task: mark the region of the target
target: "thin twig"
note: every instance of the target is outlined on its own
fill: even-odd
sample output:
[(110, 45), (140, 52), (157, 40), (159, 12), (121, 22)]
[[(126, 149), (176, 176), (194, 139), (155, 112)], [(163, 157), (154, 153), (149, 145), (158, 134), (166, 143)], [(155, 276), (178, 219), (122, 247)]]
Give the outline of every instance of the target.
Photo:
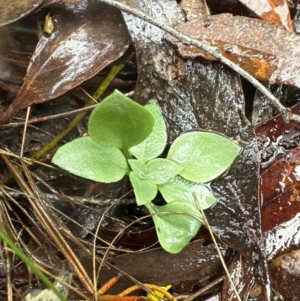
[[(39, 123), (50, 120), (52, 120), (73, 115), (84, 112), (93, 110), (94, 109), (98, 106), (98, 102), (97, 104), (86, 107), (65, 112), (57, 114), (46, 116), (35, 118), (28, 120), (27, 124), (29, 125)], [(12, 122), (7, 124), (1, 125), (0, 124), (0, 129), (10, 128), (13, 127), (22, 126), (27, 122), (25, 121), (21, 121), (19, 122)], [(134, 91), (123, 94), (128, 97), (132, 97), (133, 96), (133, 92)], [(93, 98), (90, 94), (80, 87), (81, 88), (83, 92), (87, 94), (89, 98)]]
[(208, 221), (204, 212), (198, 199), (196, 195), (194, 193), (195, 202), (200, 211), (203, 216), (203, 218), (211, 237), (215, 246), (221, 262), (224, 268), (225, 272), (232, 287), (234, 293), (238, 301), (241, 301), (241, 299), (238, 292), (237, 291), (234, 283), (228, 270), (222, 254), (219, 248), (216, 240), (213, 233), (211, 228), (209, 225)]
[[(44, 121), (56, 119), (73, 115), (84, 112), (93, 110), (98, 104), (93, 105), (88, 107), (85, 107), (78, 109), (70, 111), (57, 114), (53, 115), (46, 116), (35, 118), (32, 119), (27, 122), (29, 124), (34, 124), (44, 122)], [(21, 126), (25, 124), (25, 121), (21, 121), (19, 122), (13, 122), (3, 125), (0, 126), (1, 129), (13, 127)]]
[(204, 287), (200, 289), (196, 292), (192, 294), (183, 300), (184, 301), (191, 301), (205, 293), (205, 292), (219, 283), (225, 280), (225, 276), (221, 276), (214, 280)]
[(23, 158), (24, 150), (25, 141), (27, 132), (28, 125), (28, 121), (31, 109), (31, 107), (30, 105), (27, 109), (25, 122), (24, 127), (22, 141), (20, 153), (20, 157)]
[[(63, 200), (70, 201), (70, 200), (79, 204), (96, 204), (100, 207), (101, 206), (105, 207), (110, 205), (116, 201), (118, 205), (127, 204), (136, 204), (136, 202), (134, 198), (126, 199), (123, 200), (119, 198), (113, 199), (94, 198), (94, 197), (87, 198), (74, 196), (68, 196), (53, 194), (47, 193), (43, 193), (43, 195), (48, 201), (55, 202), (60, 202)], [(23, 192), (15, 190), (10, 190), (12, 191), (8, 191), (5, 193), (1, 191), (0, 192), (0, 197), (4, 197), (8, 195), (13, 197), (16, 198), (25, 198), (28, 196)]]
[(252, 76), (240, 67), (222, 55), (217, 47), (214, 47), (204, 41), (200, 41), (182, 33), (163, 22), (157, 20), (149, 16), (145, 13), (141, 11), (116, 1), (112, 0), (99, 0), (99, 1), (107, 4), (128, 13), (133, 15), (156, 26), (161, 29), (170, 34), (179, 40), (185, 45), (192, 45), (201, 49), (205, 51), (236, 72), (251, 83), (254, 87), (266, 96), (277, 110), (282, 114), (283, 119), (287, 122), (290, 120), (300, 121), (300, 116), (291, 112), (288, 108), (284, 107), (280, 102), (268, 89)]

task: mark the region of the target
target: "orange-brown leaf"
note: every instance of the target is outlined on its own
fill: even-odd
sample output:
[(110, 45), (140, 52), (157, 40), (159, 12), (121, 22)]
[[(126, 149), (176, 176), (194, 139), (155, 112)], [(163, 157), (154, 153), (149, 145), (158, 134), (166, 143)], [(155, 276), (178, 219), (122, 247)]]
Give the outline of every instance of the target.
[(293, 27), (288, 6), (286, 0), (238, 0), (246, 6), (258, 16), (262, 19), (274, 25), (281, 25), (289, 31), (293, 31)]
[[(178, 25), (176, 29), (199, 40), (204, 40), (213, 46), (217, 46), (223, 55), (241, 67), (256, 78), (263, 81), (267, 81), (271, 83), (282, 83), (295, 86), (300, 87), (300, 37), (280, 27), (271, 25), (261, 20), (227, 14), (209, 16), (202, 20), (195, 19), (183, 24)], [(181, 56), (185, 58), (194, 58), (201, 56), (212, 61), (213, 58), (196, 47), (181, 44), (178, 40), (167, 34), (166, 38), (177, 47)]]

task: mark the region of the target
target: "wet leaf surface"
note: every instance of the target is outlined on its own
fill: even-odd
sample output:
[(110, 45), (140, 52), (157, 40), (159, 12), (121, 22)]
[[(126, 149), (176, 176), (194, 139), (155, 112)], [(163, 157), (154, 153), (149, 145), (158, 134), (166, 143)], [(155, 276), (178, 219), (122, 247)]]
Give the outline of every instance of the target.
[[(32, 18), (28, 17), (26, 19), (26, 23), (23, 20), (14, 23), (0, 28), (0, 35), (8, 38), (0, 40), (0, 56), (2, 60), (12, 63), (23, 68), (27, 68), (35, 48), (38, 41), (36, 28), (37, 26)], [(24, 29), (25, 25), (27, 25), (27, 29)]]
[[(272, 284), (276, 292), (284, 296), (284, 300), (296, 300), (299, 296), (299, 291), (297, 286), (299, 274), (298, 270), (299, 260), (298, 251), (291, 251), (298, 247), (300, 238), (299, 234), (300, 220), (300, 210), (299, 195), (300, 191), (299, 178), (300, 153), (299, 128), (299, 124), (295, 122), (284, 123), (281, 116), (276, 116), (257, 127), (256, 131), (263, 161), (262, 167), (268, 168), (261, 174), (262, 182), (261, 188), (263, 197), (263, 205), (261, 211), (262, 228), (266, 243), (266, 251), (269, 260), (275, 258), (269, 265), (269, 270)], [(299, 103), (292, 108), (292, 112), (299, 112)], [(290, 252), (290, 253), (274, 258), (280, 254)]]
[(206, 2), (208, 6), (212, 15), (223, 13), (230, 13), (234, 15), (238, 15), (254, 17), (256, 16), (246, 7), (238, 0), (228, 0), (224, 1), (216, 0), (210, 0)]
[(286, 0), (270, 0), (264, 1), (266, 0), (238, 0), (242, 3), (255, 13), (258, 16), (263, 20), (275, 25), (281, 25), (288, 30), (293, 31), (293, 27), (291, 19), (288, 5)]
[[(288, 123), (284, 123), (282, 116), (278, 115), (257, 127), (256, 130), (257, 139), (261, 157), (261, 166), (264, 170), (269, 167), (277, 160), (281, 158), (285, 155), (292, 149), (300, 145), (300, 124), (295, 121), (291, 121)], [(295, 113), (300, 113), (300, 104), (296, 104), (291, 110)]]
[[(248, 296), (250, 289), (253, 285), (254, 274), (253, 266), (250, 261), (245, 261), (243, 257), (239, 254), (236, 255), (228, 268), (230, 274), (232, 279), (236, 285), (236, 287), (241, 296)], [(237, 300), (234, 294), (228, 277), (225, 277), (222, 289), (222, 295), (221, 300), (226, 301), (231, 299), (233, 300)]]
[[(9, 87), (12, 92), (16, 94), (23, 82), (26, 73), (26, 69), (30, 61), (31, 56), (34, 50), (38, 40), (36, 34), (36, 25), (32, 21), (33, 17), (29, 16), (28, 17), (9, 25), (0, 28), (0, 36), (5, 37), (5, 39), (0, 39), (0, 80), (4, 82)], [(25, 30), (25, 24), (27, 25)]]
[(298, 4), (296, 7), (296, 12), (293, 20), (294, 30), (295, 28), (295, 33), (299, 34), (300, 32), (300, 7)]
[[(253, 128), (244, 116), (243, 95), (239, 80), (231, 71), (218, 64), (201, 61), (182, 60), (166, 41), (162, 41), (162, 32), (131, 16), (125, 16), (125, 20), (131, 34), (137, 50), (137, 54), (139, 77), (135, 91), (136, 99), (143, 103), (152, 98), (156, 99), (162, 110), (167, 124), (169, 141), (172, 142), (180, 133), (194, 129), (212, 130), (223, 134), (237, 141), (243, 150), (233, 165), (226, 174), (213, 181), (210, 186), (218, 201), (214, 208), (206, 210), (209, 222), (215, 232), (227, 244), (240, 252), (248, 260), (258, 263), (262, 266), (266, 264), (260, 227), (258, 183), (259, 179), (259, 169), (258, 152)], [(168, 21), (168, 14), (172, 9), (172, 3), (163, 4), (156, 1), (158, 9), (152, 11), (153, 17), (173, 24), (171, 17)], [(138, 8), (144, 10), (148, 6), (140, 2)], [(161, 18), (163, 12), (166, 18)]]
[[(161, 286), (167, 285), (171, 283), (177, 284), (185, 280), (199, 279), (203, 276), (208, 277), (212, 277), (219, 273), (220, 263), (215, 249), (213, 245), (204, 246), (202, 240), (198, 240), (191, 243), (179, 254), (170, 254), (159, 248), (137, 253), (118, 256), (108, 261), (117, 267), (144, 283), (155, 283)], [(124, 277), (109, 291), (112, 293), (120, 292), (122, 290), (131, 285), (131, 281)], [(113, 269), (103, 269), (100, 273), (101, 284), (103, 283), (111, 277), (116, 275), (116, 271)], [(90, 259), (83, 258), (84, 265), (89, 271), (93, 270), (88, 267), (91, 263)], [(226, 247), (220, 245), (222, 253), (225, 255)]]
[(5, 1), (0, 1), (0, 26), (10, 23), (24, 17), (26, 15), (37, 8), (43, 1), (44, 0), (21, 0), (7, 1), (3, 0)]
[[(126, 16), (125, 20), (136, 46), (139, 70), (139, 80), (135, 91), (137, 100), (144, 103), (149, 99), (154, 98), (162, 108), (168, 129), (169, 142), (173, 141), (179, 134), (187, 130), (196, 129), (214, 130), (236, 140), (243, 147), (243, 151), (235, 163), (226, 174), (211, 183), (212, 190), (218, 198), (218, 202), (213, 209), (208, 210), (209, 221), (215, 232), (222, 236), (222, 240), (241, 252), (249, 259), (254, 255), (254, 246), (251, 237), (259, 237), (258, 196), (258, 165), (254, 133), (253, 129), (243, 115), (243, 99), (242, 92), (238, 78), (232, 73), (220, 65), (203, 62), (182, 61), (167, 43), (160, 40), (163, 34), (158, 30), (131, 16)], [(157, 12), (152, 12), (155, 18), (162, 18), (161, 14), (167, 4), (158, 4)], [(168, 17), (172, 9), (173, 2), (168, 3), (168, 8), (165, 12)], [(143, 9), (144, 5), (140, 3), (139, 9)], [(144, 31), (145, 26), (149, 31)], [(229, 220), (233, 221), (228, 225)]]
[[(300, 150), (289, 151), (300, 144), (299, 127), (295, 121), (285, 125), (279, 115), (256, 130), (258, 138), (258, 150), (253, 128), (244, 116), (243, 93), (239, 79), (234, 74), (216, 62), (210, 63), (198, 58), (194, 61), (180, 58), (167, 41), (162, 41), (163, 34), (158, 30), (131, 16), (125, 17), (138, 51), (139, 79), (135, 93), (138, 100), (144, 104), (151, 98), (157, 99), (167, 121), (169, 144), (180, 134), (195, 128), (216, 131), (233, 139), (243, 147), (243, 151), (228, 172), (209, 184), (219, 203), (207, 212), (212, 228), (224, 242), (241, 253), (230, 267), (231, 274), (236, 276), (242, 296), (246, 296), (253, 280), (265, 265), (259, 215), (259, 155), (264, 156), (262, 167), (266, 170), (263, 177), (264, 206), (262, 210), (262, 224), (266, 239), (269, 259), (296, 247), (299, 240), (299, 212), (298, 197), (300, 189), (297, 176), (300, 159)], [(84, 41), (93, 43), (104, 39), (98, 35), (100, 27), (107, 33), (105, 26), (100, 26), (99, 21), (103, 17), (91, 9), (89, 17), (98, 28), (86, 24), (85, 14), (89, 9), (83, 6), (88, 2), (69, 1), (65, 0), (66, 8), (58, 8), (52, 11), (55, 27), (52, 34), (43, 36), (40, 43), (41, 55), (34, 54), (34, 61), (28, 71), (28, 76), (15, 104), (23, 108), (30, 104), (55, 97), (83, 81), (83, 75), (69, 81), (74, 73), (73, 58), (67, 58), (60, 64), (61, 57), (54, 57), (60, 51), (70, 52), (68, 38), (75, 36), (74, 43), (84, 42), (78, 40), (80, 26), (87, 29)], [(112, 258), (108, 260), (141, 281), (153, 282), (160, 285), (174, 283), (191, 291), (202, 286), (201, 280), (207, 277), (216, 277), (221, 269), (214, 247), (209, 242), (198, 241), (190, 243), (179, 255), (171, 255), (159, 249)], [(0, 78), (7, 83), (21, 83), (23, 75), (20, 71), (27, 66), (31, 43), (27, 45), (23, 36), (15, 35), (23, 41), (9, 38), (8, 43), (0, 43), (0, 66), (11, 71), (11, 77)], [(298, 256), (291, 254), (290, 259), (284, 258), (278, 264), (271, 265), (271, 275), (273, 283), (286, 298), (297, 298), (299, 294), (296, 286), (299, 280), (296, 275)], [(124, 182), (108, 187), (101, 185), (97, 188), (88, 181), (75, 183), (75, 177), (67, 176), (67, 181), (58, 176), (56, 188), (67, 195), (88, 195), (86, 186), (91, 184), (90, 195), (99, 194), (102, 198), (121, 196), (126, 191)], [(120, 234), (115, 246), (136, 249), (158, 242), (152, 224), (143, 220), (135, 227)], [(93, 238), (87, 230), (94, 231), (101, 217), (99, 212), (104, 209), (96, 206), (85, 207), (77, 206), (71, 217), (87, 229), (83, 229), (70, 222), (68, 226), (71, 232), (90, 243)], [(147, 2), (128, 0), (127, 3), (159, 18), (164, 15), (164, 21), (174, 25), (179, 21), (184, 22), (184, 16), (173, 0)], [(109, 241), (116, 237), (124, 225), (136, 219), (136, 210), (133, 215), (128, 213), (129, 204), (115, 207), (113, 215), (118, 220), (105, 216), (99, 231), (99, 236)], [(237, 49), (232, 32), (221, 44), (227, 54), (243, 61), (246, 48)], [(278, 34), (278, 38), (289, 36), (258, 20), (250, 21), (250, 28), (266, 34), (258, 37), (264, 42), (268, 29), (273, 34)], [(256, 54), (258, 68), (254, 72), (265, 74), (259, 67), (268, 67), (273, 54), (256, 52), (249, 49), (249, 62)], [(75, 67), (86, 71), (91, 67), (90, 78), (96, 72), (97, 64), (92, 57), (95, 53), (84, 54), (86, 61), (82, 62), (83, 68), (76, 60)], [(13, 131), (6, 131), (14, 140), (10, 142), (10, 148), (18, 152), (22, 135)], [(40, 136), (31, 134), (25, 145), (26, 154), (31, 154)], [(297, 69), (298, 53), (289, 41), (296, 55), (290, 56), (289, 52), (274, 63), (284, 65), (287, 60), (295, 59), (294, 65)], [(208, 300), (228, 300), (231, 296), (229, 285), (225, 280), (222, 297), (216, 295)], [(118, 271), (102, 269), (100, 273), (100, 282), (116, 275)], [(123, 277), (120, 282), (112, 291), (119, 292), (132, 283)], [(126, 48), (130, 39), (127, 35), (127, 42), (114, 53), (107, 59), (112, 61)], [(32, 108), (42, 111), (54, 106), (51, 102)], [(215, 25), (224, 26), (218, 16), (210, 17), (213, 21), (209, 28)], [(5, 291), (6, 277), (0, 275), (0, 290)], [(18, 52), (13, 53), (11, 49), (21, 49), (26, 46), (27, 58)], [(83, 261), (87, 270), (92, 271), (91, 257)], [(17, 275), (16, 282), (26, 283), (23, 275)], [(33, 229), (33, 233), (45, 239), (45, 234)], [(284, 69), (298, 77), (297, 70)], [(114, 23), (115, 39), (120, 34)], [(42, 65), (49, 58), (51, 65)], [(0, 142), (6, 144), (6, 138), (1, 137)], [(42, 124), (41, 129), (52, 131)], [(255, 263), (261, 260), (258, 271)], [(61, 43), (59, 47), (53, 46), (54, 42)], [(121, 14), (115, 17), (121, 23)], [(45, 90), (46, 86), (57, 91)], [(110, 55), (104, 52), (104, 60)], [(56, 204), (56, 208), (65, 212)], [(80, 259), (83, 253), (79, 249)], [(47, 263), (50, 258), (43, 258)], [(37, 69), (32, 68), (36, 62)], [(51, 174), (48, 179), (51, 184)], [(233, 52), (228, 51), (232, 46)]]
[(299, 274), (300, 250), (295, 250), (283, 255), (278, 257), (269, 265), (270, 269), (270, 273), (274, 287), (276, 292), (284, 296), (284, 300), (297, 300), (300, 295), (300, 289), (299, 284), (300, 278)]
[(87, 79), (93, 76), (110, 63), (120, 57), (128, 47), (130, 43), (130, 39), (119, 11), (102, 4), (98, 1), (94, 0), (85, 5), (77, 4), (71, 5), (65, 9), (56, 10), (52, 17), (54, 24), (54, 30), (51, 35), (43, 34), (32, 57), (32, 61), (28, 68), (24, 83), (14, 101), (6, 113), (0, 118), (0, 122), (4, 122), (16, 111), (26, 107), (35, 103), (40, 103), (58, 96), (78, 85)]
[(264, 196), (264, 201), (262, 209), (262, 227), (266, 241), (266, 250), (270, 259), (274, 258), (277, 254), (290, 249), (298, 245), (300, 237), (299, 235), (300, 219), (300, 204), (299, 200), (300, 188), (299, 182), (300, 178), (299, 170), (300, 160), (300, 147), (298, 147), (291, 151), (285, 158), (278, 161), (262, 174), (262, 192)]
[[(219, 50), (224, 56), (238, 65), (255, 77), (260, 80), (272, 83), (282, 83), (295, 86), (300, 87), (299, 64), (299, 55), (300, 37), (279, 27), (273, 26), (261, 20), (254, 19), (226, 14), (209, 16), (201, 20), (195, 19), (183, 24), (176, 26), (176, 29), (197, 39), (206, 41), (213, 46), (217, 46)], [(186, 58), (195, 58), (201, 56), (211, 60), (214, 58), (205, 54), (197, 48), (183, 45), (174, 38), (167, 34), (167, 39), (177, 47), (180, 54)]]

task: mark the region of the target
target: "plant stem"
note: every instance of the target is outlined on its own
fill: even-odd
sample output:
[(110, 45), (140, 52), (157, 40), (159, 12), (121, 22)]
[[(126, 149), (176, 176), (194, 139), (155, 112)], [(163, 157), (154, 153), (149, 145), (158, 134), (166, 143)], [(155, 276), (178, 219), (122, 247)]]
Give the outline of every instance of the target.
[(179, 40), (185, 45), (192, 45), (201, 49), (205, 51), (209, 54), (216, 58), (221, 62), (226, 65), (239, 74), (247, 80), (256, 88), (267, 97), (273, 105), (282, 115), (284, 120), (287, 122), (290, 120), (300, 121), (300, 116), (291, 112), (288, 108), (284, 107), (280, 102), (268, 89), (252, 76), (240, 67), (225, 57), (219, 52), (218, 48), (210, 45), (204, 41), (200, 41), (182, 33), (171, 27), (165, 23), (157, 20), (149, 16), (145, 13), (141, 11), (116, 1), (112, 0), (99, 0), (99, 1), (107, 4), (137, 17), (154, 25), (170, 34), (175, 37)]
[[(33, 158), (35, 159), (39, 159), (46, 155), (53, 147), (57, 145), (57, 143), (63, 139), (78, 123), (81, 119), (83, 119), (87, 112), (81, 112), (73, 118), (67, 127), (60, 133), (49, 142), (45, 145), (39, 151), (34, 154)], [(111, 82), (120, 71), (124, 68), (124, 64), (118, 64), (120, 65), (113, 66), (105, 79), (101, 84), (100, 86), (94, 94), (92, 98), (88, 100), (89, 101), (85, 104), (85, 108), (95, 104), (94, 100), (98, 100), (102, 95), (105, 91)]]

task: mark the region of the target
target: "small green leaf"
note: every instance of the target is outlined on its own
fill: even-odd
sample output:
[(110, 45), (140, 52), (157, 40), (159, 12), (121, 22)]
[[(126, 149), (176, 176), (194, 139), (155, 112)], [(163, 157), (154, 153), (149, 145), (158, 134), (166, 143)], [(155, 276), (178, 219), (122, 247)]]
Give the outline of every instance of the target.
[(188, 202), (194, 204), (195, 202), (193, 194), (196, 194), (197, 198), (199, 201), (202, 209), (206, 209), (210, 207), (215, 204), (217, 200), (210, 190), (205, 186), (199, 183), (192, 182), (185, 179), (180, 176), (176, 176), (176, 177), (164, 184), (158, 186), (158, 190), (160, 191), (165, 201), (168, 203), (176, 201)]
[(88, 130), (91, 138), (100, 145), (111, 147), (116, 147), (122, 150), (126, 157), (129, 158), (129, 148), (142, 142), (152, 131), (154, 123), (154, 119), (147, 109), (123, 95), (123, 94), (116, 90), (112, 94), (103, 100), (93, 111), (89, 120)]
[(181, 172), (183, 168), (179, 165), (173, 161), (167, 159), (157, 158), (156, 159), (150, 160), (146, 165), (147, 176), (153, 180), (157, 185), (165, 183), (172, 179)]
[(136, 201), (138, 206), (143, 205), (150, 202), (156, 197), (157, 191), (157, 187), (153, 181), (148, 179), (140, 179), (136, 173), (131, 171), (129, 175), (131, 183), (133, 187), (136, 198)]
[[(202, 223), (199, 221), (203, 220), (202, 216), (196, 206), (189, 203), (179, 202), (172, 202), (163, 206), (157, 206), (151, 203), (145, 204), (151, 214), (155, 214), (152, 216), (155, 225), (158, 238), (161, 245), (167, 252), (175, 254), (180, 252), (190, 241), (197, 233)], [(199, 220), (194, 217), (191, 215), (193, 215), (199, 218)]]
[(200, 183), (204, 183), (213, 180), (227, 170), (239, 153), (241, 149), (238, 145), (231, 140), (215, 133), (198, 131), (196, 132), (188, 132), (178, 137), (171, 146), (167, 158), (173, 160), (181, 165), (183, 169), (180, 175), (188, 180)]
[(84, 178), (99, 182), (108, 183), (116, 182), (122, 179), (129, 169), (125, 157), (119, 149), (115, 147), (104, 147), (96, 143), (89, 137), (82, 137), (66, 144), (59, 148), (52, 160), (53, 163), (73, 174), (80, 176)]
[(148, 178), (149, 179), (146, 175), (146, 166), (142, 161), (135, 159), (129, 159), (128, 162), (131, 168), (140, 179), (144, 179)]
[(145, 107), (152, 115), (154, 119), (154, 124), (153, 129), (150, 135), (141, 143), (135, 146), (130, 149), (131, 154), (141, 161), (146, 162), (159, 156), (163, 151), (166, 145), (167, 140), (167, 136), (166, 127), (161, 110), (160, 109), (155, 100), (151, 100)]

